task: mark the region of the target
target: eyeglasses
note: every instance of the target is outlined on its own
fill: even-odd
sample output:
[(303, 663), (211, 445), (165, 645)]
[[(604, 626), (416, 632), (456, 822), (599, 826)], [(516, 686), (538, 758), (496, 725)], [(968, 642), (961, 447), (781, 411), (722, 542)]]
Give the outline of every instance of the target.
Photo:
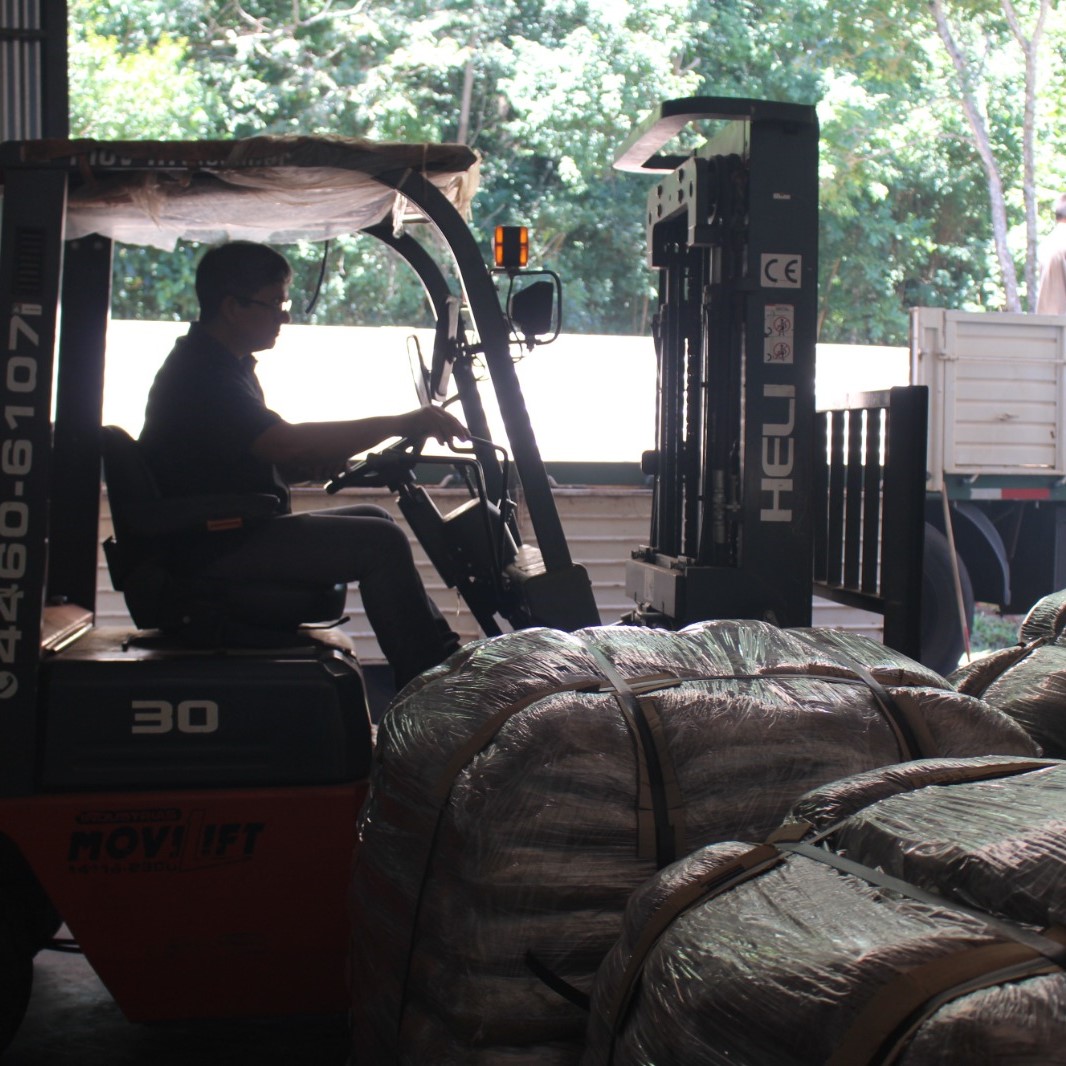
[(292, 303), (291, 299), (269, 301), (265, 301), (249, 297), (239, 296), (235, 296), (236, 300), (243, 305), (255, 305), (266, 309), (276, 313), (288, 313), (291, 309)]

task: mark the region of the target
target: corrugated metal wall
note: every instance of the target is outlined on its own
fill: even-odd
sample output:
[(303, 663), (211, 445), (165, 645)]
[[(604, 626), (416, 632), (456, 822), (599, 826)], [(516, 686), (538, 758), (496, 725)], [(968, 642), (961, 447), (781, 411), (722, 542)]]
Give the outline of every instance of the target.
[[(632, 549), (646, 539), (650, 526), (651, 490), (602, 487), (558, 488), (555, 497), (574, 561), (587, 567), (603, 623), (614, 623), (633, 606), (625, 591), (625, 563)], [(441, 609), (452, 617), (452, 624), (465, 642), (480, 635), (475, 622), (454, 591), (446, 588), (417, 543), (412, 539), (413, 550), (426, 586)], [(820, 599), (815, 604), (815, 623), (857, 630), (880, 639), (880, 618)], [(362, 608), (357, 588), (349, 590), (347, 609), (350, 619), (343, 628), (354, 638), (360, 660), (368, 665), (384, 661)], [(98, 569), (97, 624), (104, 627), (132, 625), (120, 594), (113, 591), (101, 553)], [(318, 490), (297, 489), (294, 493), (294, 508), (301, 511), (340, 506), (340, 498)], [(344, 503), (365, 502), (382, 506), (399, 518), (399, 513), (390, 495), (384, 491), (364, 490), (345, 494)], [(469, 498), (462, 489), (436, 489), (433, 493), (436, 504), (445, 513)], [(106, 494), (101, 506), (101, 541), (112, 532)], [(532, 536), (527, 517), (520, 506), (519, 519), (524, 536)]]
[(65, 0), (0, 0), (0, 140), (14, 140), (48, 137), (67, 137), (69, 129), (67, 75), (67, 17)]

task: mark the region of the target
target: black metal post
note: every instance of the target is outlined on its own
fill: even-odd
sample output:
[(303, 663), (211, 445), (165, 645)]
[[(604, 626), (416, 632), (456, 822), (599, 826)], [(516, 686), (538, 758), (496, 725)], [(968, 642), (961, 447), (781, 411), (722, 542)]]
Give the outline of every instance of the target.
[(47, 594), (49, 602), (71, 602), (90, 610), (95, 609), (100, 480), (100, 437), (106, 336), (111, 294), (112, 241), (98, 236), (90, 236), (67, 244), (63, 268), (62, 311), (58, 356), (50, 549)]
[(66, 173), (12, 169), (5, 174), (4, 206), (0, 237), (0, 327), (3, 349), (0, 371), (0, 792), (5, 795), (27, 795), (33, 792), (36, 760), (38, 672), (49, 537), (49, 494), (52, 466), (51, 435), (51, 401), (58, 298), (62, 264), (67, 180)]

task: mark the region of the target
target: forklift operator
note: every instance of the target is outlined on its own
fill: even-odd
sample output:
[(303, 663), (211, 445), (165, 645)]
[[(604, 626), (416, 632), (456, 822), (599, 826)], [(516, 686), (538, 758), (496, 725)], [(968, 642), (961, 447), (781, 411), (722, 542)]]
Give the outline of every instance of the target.
[(203, 576), (252, 581), (279, 577), (326, 584), (357, 581), (368, 618), (395, 676), (397, 688), (447, 657), (460, 642), (424, 589), (406, 535), (382, 507), (359, 505), (299, 514), (291, 513), (289, 490), (277, 468), (341, 468), (350, 457), (393, 437), (467, 439), (466, 427), (442, 408), (426, 406), (406, 413), (346, 421), (289, 423), (266, 406), (253, 353), (274, 347), (281, 325), (289, 321), (291, 269), (285, 257), (263, 244), (235, 241), (210, 249), (199, 262), (195, 283), (200, 315), (161, 366), (149, 394), (140, 446), (165, 498), (220, 493), (267, 493), (278, 497), (278, 515), (247, 530), (205, 535), (187, 544), (186, 563)]

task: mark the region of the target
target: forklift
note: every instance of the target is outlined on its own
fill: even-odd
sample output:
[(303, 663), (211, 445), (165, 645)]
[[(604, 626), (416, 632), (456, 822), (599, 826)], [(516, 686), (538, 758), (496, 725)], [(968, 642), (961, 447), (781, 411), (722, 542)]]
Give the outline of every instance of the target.
[[(436, 318), (432, 358), (416, 372), (422, 402), (457, 402), (474, 441), (468, 454), (423, 456), (421, 441), (403, 441), (338, 471), (329, 489), (387, 484), (444, 580), (464, 597), (486, 635), (533, 624), (570, 630), (600, 623), (588, 576), (570, 555), (515, 372), (512, 348), (531, 345), (558, 326), (555, 286), (526, 278), (528, 239), (518, 228), (499, 231), (493, 265), (488, 266), (463, 217), (478, 170), (476, 153), (457, 145), (379, 145), (332, 138), (256, 138), (247, 141), (167, 142), (18, 141), (0, 145), (4, 205), (0, 243), (5, 348), (0, 376), (0, 1014), (0, 1049), (16, 1032), (30, 993), (33, 957), (63, 921), (126, 1017), (133, 1021), (342, 1013), (348, 1007), (346, 889), (372, 754), (372, 729), (360, 664), (335, 623), (343, 610), (345, 588), (297, 588), (280, 580), (255, 589), (197, 583), (170, 572), (155, 545), (186, 529), (225, 529), (263, 519), (254, 500), (209, 497), (180, 503), (158, 499), (129, 438), (100, 424), (113, 247), (119, 241), (173, 245), (177, 239), (210, 242), (237, 236), (278, 244), (358, 232), (385, 243), (416, 272)], [(94, 626), (102, 458), (117, 533), (105, 549), (114, 583), (125, 593), (136, 630)], [(470, 499), (448, 515), (440, 513), (418, 476), (451, 466)], [(508, 439), (504, 448), (490, 436), (474, 364), (487, 368)], [(523, 544), (512, 500), (518, 479), (537, 543)]]
[[(558, 333), (558, 282), (530, 273), (522, 230), (498, 230), (490, 267), (463, 220), (478, 159), (462, 145), (372, 145), (327, 138), (256, 138), (248, 141), (167, 143), (34, 140), (0, 145), (4, 206), (0, 243), (5, 344), (0, 401), (0, 1033), (0, 1046), (15, 1032), (29, 993), (33, 956), (63, 919), (126, 1017), (134, 1021), (340, 1013), (347, 1009), (347, 885), (373, 746), (360, 664), (331, 622), (343, 607), (343, 588), (202, 588), (161, 570), (151, 538), (260, 520), (254, 500), (204, 499), (178, 510), (159, 506), (127, 441), (100, 426), (113, 242), (244, 237), (277, 244), (358, 232), (395, 250), (421, 280), (436, 321), (431, 358), (415, 370), (421, 402), (457, 402), (473, 439), (469, 454), (426, 456), (419, 441), (400, 441), (337, 472), (328, 489), (386, 485), (444, 581), (464, 598), (485, 635), (535, 625), (571, 631), (600, 623), (588, 576), (571, 556), (515, 373), (514, 352)], [(900, 468), (907, 438), (924, 442), (924, 425), (901, 423), (894, 398), (874, 398), (857, 414), (813, 411), (818, 129), (810, 107), (703, 97), (664, 103), (626, 142), (618, 166), (656, 176), (648, 200), (649, 264), (659, 272), (657, 443), (644, 462), (655, 492), (651, 535), (630, 560), (631, 623), (679, 628), (704, 618), (749, 617), (789, 626), (809, 625), (811, 588), (884, 612), (886, 643), (913, 639), (898, 609), (916, 601), (914, 585), (896, 586), (886, 552), (895, 542), (914, 552), (903, 502), (913, 487), (924, 496), (924, 466)], [(117, 531), (107, 559), (138, 629), (110, 631), (94, 626), (101, 458)], [(444, 465), (467, 490), (467, 502), (443, 515), (419, 477)], [(474, 364), (485, 366), (503, 419), (507, 447), (492, 441)], [(714, 127), (703, 146), (672, 156), (659, 149), (693, 121)], [(523, 544), (515, 515), (512, 474), (520, 485), (537, 544)]]
[[(658, 278), (658, 305), (653, 324), (657, 371), (656, 442), (641, 463), (654, 488), (650, 538), (633, 552), (626, 569), (627, 594), (636, 602), (628, 621), (676, 629), (703, 619), (754, 617), (778, 626), (810, 626), (813, 592), (830, 600), (883, 615), (883, 642), (919, 660), (930, 635), (922, 633), (925, 449), (928, 389), (915, 386), (849, 397), (846, 408), (815, 411), (818, 231), (818, 119), (813, 106), (738, 98), (694, 97), (664, 102), (638, 125), (620, 148), (614, 166), (623, 172), (650, 177), (645, 223), (648, 265)], [(679, 149), (682, 134), (696, 147)]]

